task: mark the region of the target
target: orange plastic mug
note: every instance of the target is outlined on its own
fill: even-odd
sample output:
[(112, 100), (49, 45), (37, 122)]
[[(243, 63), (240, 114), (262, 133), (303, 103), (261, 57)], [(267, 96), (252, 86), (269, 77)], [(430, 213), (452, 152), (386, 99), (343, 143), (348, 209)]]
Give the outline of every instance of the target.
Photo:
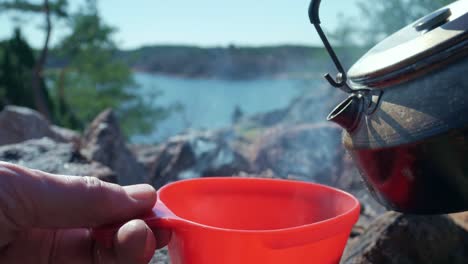
[[(348, 193), (322, 185), (296, 181), (248, 178), (200, 178), (176, 182), (165, 186), (158, 191), (158, 200), (151, 215), (143, 219), (155, 232), (166, 229), (170, 230), (169, 251), (172, 264), (282, 264), (286, 263), (297, 264), (306, 263), (337, 264), (340, 260), (351, 230), (359, 217), (360, 207), (358, 200)], [(94, 236), (98, 242), (104, 243), (110, 239), (115, 231), (110, 228), (94, 229)]]

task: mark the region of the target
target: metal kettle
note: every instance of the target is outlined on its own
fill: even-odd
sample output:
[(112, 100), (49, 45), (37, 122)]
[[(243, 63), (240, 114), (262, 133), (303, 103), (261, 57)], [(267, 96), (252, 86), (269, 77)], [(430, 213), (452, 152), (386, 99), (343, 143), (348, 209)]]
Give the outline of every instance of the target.
[(347, 75), (320, 26), (319, 11), (321, 0), (312, 0), (309, 9), (309, 18), (319, 34), (338, 71), (337, 78), (332, 78), (328, 73), (325, 77), (331, 85), (349, 93), (349, 97), (339, 104), (328, 116), (328, 120), (335, 122), (344, 128), (343, 142), (356, 164), (366, 185), (374, 197), (387, 208), (405, 213), (426, 214), (441, 214), (468, 211), (468, 0), (461, 0), (444, 7), (414, 22), (388, 37), (371, 49), (351, 67)]

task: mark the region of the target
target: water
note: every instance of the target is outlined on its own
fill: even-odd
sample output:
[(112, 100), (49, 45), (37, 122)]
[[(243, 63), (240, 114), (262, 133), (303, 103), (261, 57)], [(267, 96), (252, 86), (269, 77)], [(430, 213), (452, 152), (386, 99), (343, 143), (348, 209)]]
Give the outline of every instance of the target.
[(175, 103), (179, 103), (183, 106), (184, 110), (173, 114), (166, 120), (155, 125), (155, 130), (151, 135), (141, 136), (136, 136), (131, 140), (138, 143), (160, 141), (188, 129), (215, 129), (229, 126), (232, 122), (232, 114), (238, 106), (244, 114), (248, 115), (265, 112), (286, 107), (292, 99), (300, 95), (302, 90), (308, 88), (309, 81), (301, 79), (265, 79), (241, 81), (236, 81), (209, 79), (186, 79), (177, 77), (161, 75), (153, 75), (142, 73), (135, 73), (135, 79), (141, 87), (141, 96), (148, 96), (156, 90), (163, 92), (161, 96), (155, 98), (154, 104), (162, 106), (168, 106)]

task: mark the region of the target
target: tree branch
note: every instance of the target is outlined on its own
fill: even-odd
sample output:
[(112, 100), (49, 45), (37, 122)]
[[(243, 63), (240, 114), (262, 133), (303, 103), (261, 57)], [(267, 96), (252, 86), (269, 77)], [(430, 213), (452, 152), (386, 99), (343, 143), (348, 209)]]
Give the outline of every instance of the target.
[(46, 36), (44, 44), (39, 57), (37, 61), (33, 71), (32, 86), (35, 102), (36, 107), (47, 119), (51, 120), (51, 115), (49, 107), (48, 108), (46, 97), (43, 90), (44, 87), (41, 87), (41, 82), (42, 78), (43, 70), (46, 60), (48, 54), (48, 50), (52, 27), (50, 15), (50, 11), (49, 0), (44, 0), (43, 7), (43, 11), (45, 15), (46, 23)]

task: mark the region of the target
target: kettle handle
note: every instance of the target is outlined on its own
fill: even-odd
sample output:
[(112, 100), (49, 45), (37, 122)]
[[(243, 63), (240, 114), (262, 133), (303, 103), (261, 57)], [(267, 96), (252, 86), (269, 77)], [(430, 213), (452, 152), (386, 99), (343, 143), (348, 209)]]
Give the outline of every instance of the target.
[(333, 61), (338, 71), (337, 76), (336, 74), (336, 79), (333, 79), (329, 73), (324, 76), (327, 81), (333, 86), (342, 90), (347, 93), (352, 93), (353, 91), (347, 84), (347, 77), (346, 73), (341, 64), (336, 54), (331, 46), (320, 25), (319, 10), (320, 5), (322, 0), (311, 0), (308, 11), (309, 17), (310, 22), (314, 25), (321, 39), (324, 44), (326, 49)]
[(309, 6), (308, 13), (311, 24), (320, 24), (321, 22), (319, 16), (319, 10), (321, 2), (321, 0), (312, 0)]

